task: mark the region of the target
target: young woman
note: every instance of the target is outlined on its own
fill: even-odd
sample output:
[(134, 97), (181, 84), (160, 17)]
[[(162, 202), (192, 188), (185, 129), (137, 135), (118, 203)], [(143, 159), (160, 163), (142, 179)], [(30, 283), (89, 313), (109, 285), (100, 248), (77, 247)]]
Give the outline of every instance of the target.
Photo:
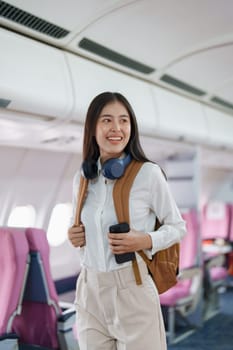
[[(158, 292), (140, 256), (136, 254), (143, 285), (136, 284), (131, 261), (118, 264), (114, 255), (143, 250), (149, 258), (156, 252), (166, 248), (181, 240), (185, 233), (185, 226), (159, 166), (149, 161), (144, 154), (140, 144), (137, 124), (135, 115), (131, 106), (124, 96), (119, 93), (104, 92), (94, 98), (89, 107), (86, 118), (83, 151), (83, 162), (81, 172), (85, 177), (89, 178), (88, 193), (81, 214), (82, 224), (78, 227), (73, 225), (68, 231), (68, 237), (74, 247), (80, 247), (81, 262), (82, 268), (78, 279), (76, 292), (77, 328), (80, 350), (166, 350), (166, 339)], [(112, 194), (113, 187), (118, 175), (109, 173), (109, 164), (120, 161), (124, 170), (132, 159), (144, 162), (135, 179), (130, 192), (129, 202), (130, 220), (130, 232), (117, 234), (109, 232), (109, 227), (117, 223)], [(79, 171), (74, 178), (73, 195), (73, 224), (75, 215), (77, 194), (80, 176)], [(154, 231), (155, 219), (156, 215), (163, 224), (158, 230)]]

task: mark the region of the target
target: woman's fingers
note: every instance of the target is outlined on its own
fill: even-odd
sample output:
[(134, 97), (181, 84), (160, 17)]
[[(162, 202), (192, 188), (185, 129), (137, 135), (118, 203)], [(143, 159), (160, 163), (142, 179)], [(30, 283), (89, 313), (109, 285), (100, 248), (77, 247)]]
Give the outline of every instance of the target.
[(82, 226), (72, 226), (68, 231), (68, 237), (70, 241), (74, 247), (81, 247), (85, 245), (85, 231), (84, 226), (80, 225)]

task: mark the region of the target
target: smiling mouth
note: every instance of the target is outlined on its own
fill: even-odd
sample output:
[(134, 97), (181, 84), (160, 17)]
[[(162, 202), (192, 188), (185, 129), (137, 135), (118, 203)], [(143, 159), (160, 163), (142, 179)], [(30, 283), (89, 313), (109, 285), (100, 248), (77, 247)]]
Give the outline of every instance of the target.
[(111, 141), (120, 141), (124, 138), (122, 137), (108, 137), (107, 139)]

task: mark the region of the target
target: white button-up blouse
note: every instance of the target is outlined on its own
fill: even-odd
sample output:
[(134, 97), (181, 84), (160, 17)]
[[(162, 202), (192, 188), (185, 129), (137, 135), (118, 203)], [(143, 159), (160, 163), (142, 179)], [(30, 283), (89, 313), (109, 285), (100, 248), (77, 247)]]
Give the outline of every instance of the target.
[[(154, 163), (146, 162), (142, 166), (137, 175), (131, 188), (129, 200), (130, 227), (141, 232), (149, 233), (152, 239), (152, 249), (144, 252), (150, 257), (157, 251), (167, 248), (175, 243), (179, 242), (186, 233), (185, 223), (181, 216), (173, 197), (170, 192), (168, 184), (161, 171), (160, 167)], [(109, 226), (118, 223), (114, 207), (112, 194), (115, 180), (105, 179), (100, 171), (98, 176), (94, 181), (89, 181), (88, 192), (81, 214), (81, 221), (85, 227), (86, 245), (80, 249), (80, 253), (81, 265), (99, 271), (111, 271), (128, 265), (132, 262), (128, 262), (121, 264), (117, 264), (114, 256), (109, 247), (108, 238)], [(74, 224), (77, 200), (77, 194), (79, 186), (80, 172), (74, 176), (73, 187), (73, 214), (71, 220), (71, 225)], [(154, 232), (155, 218), (157, 216), (162, 225), (157, 231)], [(138, 254), (136, 259), (140, 260), (141, 258)]]

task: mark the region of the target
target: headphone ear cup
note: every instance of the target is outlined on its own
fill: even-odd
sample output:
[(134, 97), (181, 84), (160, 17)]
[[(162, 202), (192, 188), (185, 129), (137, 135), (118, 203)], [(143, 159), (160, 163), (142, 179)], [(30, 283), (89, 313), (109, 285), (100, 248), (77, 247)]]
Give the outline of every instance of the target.
[(98, 173), (98, 168), (96, 162), (92, 161), (84, 161), (82, 164), (82, 173), (84, 177), (90, 180), (95, 179), (97, 177)]
[(120, 159), (115, 159), (113, 158), (108, 160), (103, 164), (102, 168), (102, 172), (103, 176), (109, 179), (113, 179), (111, 180), (118, 178), (122, 176), (124, 172), (124, 168), (122, 162), (121, 163)]
[(121, 159), (117, 158), (113, 158), (108, 160), (103, 164), (102, 168), (102, 172), (103, 176), (107, 178), (112, 180), (120, 178), (124, 173), (127, 166), (130, 162), (131, 161), (131, 157), (129, 153), (125, 158)]

